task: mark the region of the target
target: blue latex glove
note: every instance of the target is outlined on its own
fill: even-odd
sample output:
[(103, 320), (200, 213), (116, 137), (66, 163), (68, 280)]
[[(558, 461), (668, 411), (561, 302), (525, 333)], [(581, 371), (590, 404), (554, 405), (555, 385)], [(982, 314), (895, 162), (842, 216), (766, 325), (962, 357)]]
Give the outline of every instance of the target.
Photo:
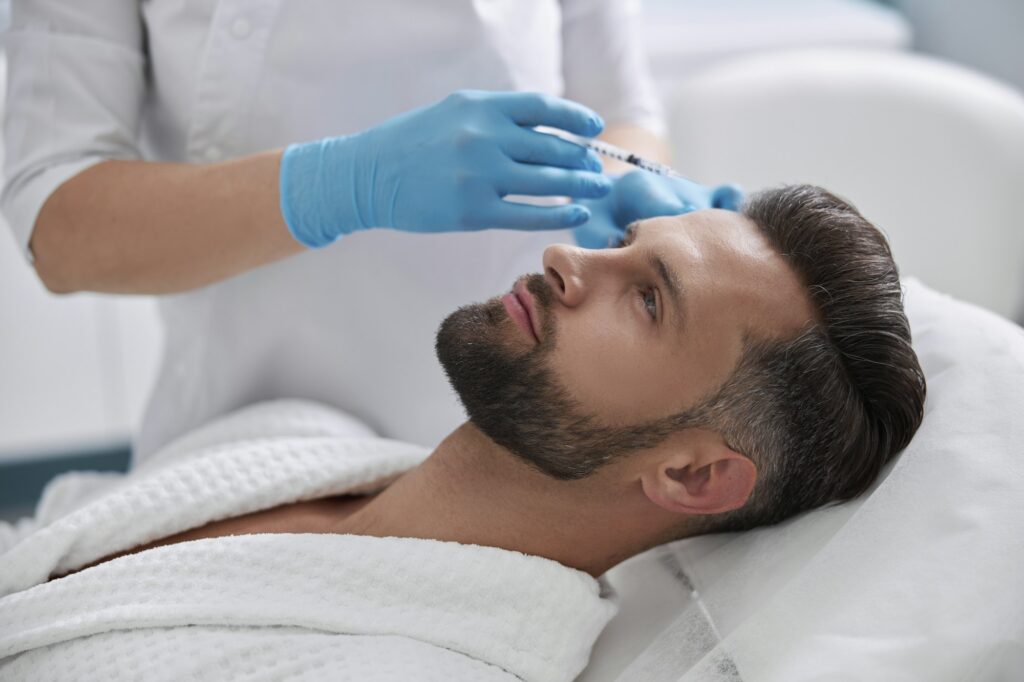
[(644, 171), (636, 171), (615, 178), (613, 190), (603, 198), (580, 202), (590, 210), (591, 216), (587, 222), (573, 231), (578, 244), (585, 248), (603, 248), (617, 245), (621, 240), (628, 225), (637, 220), (668, 215), (676, 215), (707, 208), (738, 210), (743, 198), (742, 191), (733, 185), (723, 185), (711, 188), (678, 178), (663, 176)]
[(378, 226), (413, 232), (465, 231), (496, 227), (530, 230), (561, 229), (582, 225), (590, 214), (580, 205), (542, 207), (503, 201), (504, 195), (557, 195), (579, 198), (598, 198), (610, 192), (612, 181), (600, 173), (602, 165), (593, 151), (530, 127), (543, 125), (593, 137), (603, 129), (602, 119), (590, 109), (569, 101), (534, 93), (497, 93), (462, 90), (433, 105), (407, 112), (361, 133), (289, 146), (282, 157), (280, 176), (281, 211), (292, 234), (301, 243), (312, 248), (325, 246), (345, 234)]

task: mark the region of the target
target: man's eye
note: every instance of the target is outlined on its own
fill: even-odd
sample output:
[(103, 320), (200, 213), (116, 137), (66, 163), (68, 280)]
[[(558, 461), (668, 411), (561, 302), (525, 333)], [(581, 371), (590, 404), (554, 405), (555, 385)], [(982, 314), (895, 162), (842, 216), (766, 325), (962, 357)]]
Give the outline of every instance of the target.
[(653, 320), (657, 320), (657, 297), (653, 288), (649, 288), (641, 291), (641, 297), (645, 306)]

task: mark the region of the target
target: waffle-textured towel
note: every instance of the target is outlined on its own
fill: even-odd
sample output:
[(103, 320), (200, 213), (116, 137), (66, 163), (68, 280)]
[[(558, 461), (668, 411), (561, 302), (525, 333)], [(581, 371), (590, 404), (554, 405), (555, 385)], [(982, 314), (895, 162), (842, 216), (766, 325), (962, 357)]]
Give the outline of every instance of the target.
[(0, 680), (515, 680), (571, 680), (585, 667), (593, 642), (617, 609), (590, 576), (546, 559), (495, 548), (407, 538), (319, 534), (259, 534), (204, 539), (164, 546), (118, 558), (53, 581), (48, 576), (76, 569), (108, 555), (210, 522), (301, 500), (380, 489), (428, 454), (421, 448), (383, 439), (352, 436), (342, 417), (318, 407), (288, 401), (250, 408), (171, 445), (145, 468), (126, 476), (67, 475), (48, 486), (33, 526), (0, 555)]

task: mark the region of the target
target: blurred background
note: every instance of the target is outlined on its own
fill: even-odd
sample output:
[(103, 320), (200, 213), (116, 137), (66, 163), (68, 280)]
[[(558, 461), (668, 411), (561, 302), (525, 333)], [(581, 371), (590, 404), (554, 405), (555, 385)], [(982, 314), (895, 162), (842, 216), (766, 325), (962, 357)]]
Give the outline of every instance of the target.
[[(1024, 186), (1019, 143), (1024, 137), (1024, 121), (1014, 107), (1024, 91), (1024, 2), (1003, 0), (646, 0), (645, 39), (653, 74), (667, 104), (675, 163), (682, 173), (707, 182), (736, 181), (750, 189), (778, 182), (818, 182), (848, 197), (888, 232), (901, 270), (938, 289), (1019, 320), (1024, 292), (1024, 248), (1019, 214), (1006, 208)], [(48, 293), (19, 253), (7, 227), (0, 228), (0, 519), (29, 515), (45, 482), (66, 469), (124, 469), (128, 463), (130, 434), (141, 415), (160, 357), (161, 330), (152, 300), (84, 294), (58, 297)], [(9, 3), (0, 1), (0, 26), (7, 28)], [(878, 87), (890, 77), (915, 87)], [(0, 81), (5, 80), (6, 65), (0, 50)], [(949, 149), (957, 149), (957, 164), (949, 164)], [(882, 153), (865, 154), (865, 144)]]

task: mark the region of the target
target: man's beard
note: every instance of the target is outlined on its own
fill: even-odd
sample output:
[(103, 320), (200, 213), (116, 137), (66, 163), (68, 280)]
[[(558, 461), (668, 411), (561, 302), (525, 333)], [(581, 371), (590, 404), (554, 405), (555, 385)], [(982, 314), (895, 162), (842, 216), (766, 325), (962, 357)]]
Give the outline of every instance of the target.
[(551, 311), (554, 296), (541, 274), (526, 277), (526, 287), (533, 296), (542, 322), (541, 343), (526, 351), (515, 351), (505, 338), (514, 324), (499, 299), (461, 307), (444, 320), (437, 334), (436, 353), (471, 422), (492, 440), (553, 478), (564, 480), (584, 478), (618, 456), (657, 445), (678, 426), (675, 418), (655, 420), (632, 426), (610, 427), (600, 425), (594, 416), (586, 414), (558, 380), (549, 364), (556, 342), (556, 329)]

